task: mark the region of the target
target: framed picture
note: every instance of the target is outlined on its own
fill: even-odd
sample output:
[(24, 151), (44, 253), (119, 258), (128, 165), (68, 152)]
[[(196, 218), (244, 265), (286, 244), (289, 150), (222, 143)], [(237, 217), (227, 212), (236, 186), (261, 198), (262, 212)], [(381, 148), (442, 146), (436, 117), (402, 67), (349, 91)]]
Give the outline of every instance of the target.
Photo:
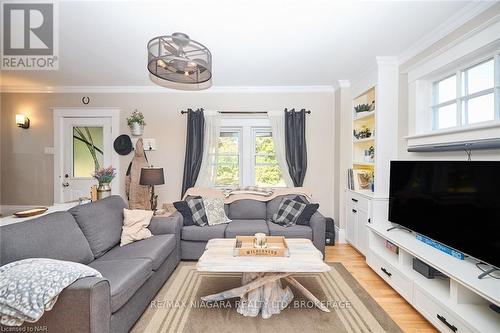
[(357, 169), (353, 170), (353, 176), (354, 190), (371, 190), (371, 172), (367, 170), (355, 170)]

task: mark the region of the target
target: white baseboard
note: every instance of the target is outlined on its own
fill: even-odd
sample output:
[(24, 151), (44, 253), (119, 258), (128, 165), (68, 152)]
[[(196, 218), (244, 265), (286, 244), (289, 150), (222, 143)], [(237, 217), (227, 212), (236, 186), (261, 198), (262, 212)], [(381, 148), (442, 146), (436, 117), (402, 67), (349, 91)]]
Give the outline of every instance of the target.
[(342, 244), (347, 243), (345, 237), (345, 229), (341, 228), (339, 228), (336, 224), (335, 229), (335, 243), (338, 244)]

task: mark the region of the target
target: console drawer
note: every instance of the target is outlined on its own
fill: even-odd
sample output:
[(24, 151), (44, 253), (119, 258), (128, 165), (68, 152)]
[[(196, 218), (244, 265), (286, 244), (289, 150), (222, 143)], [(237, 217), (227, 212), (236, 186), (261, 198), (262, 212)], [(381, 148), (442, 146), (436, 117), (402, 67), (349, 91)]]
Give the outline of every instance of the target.
[(400, 294), (409, 302), (411, 302), (412, 288), (412, 282), (398, 270), (388, 262), (374, 252), (370, 250), (369, 260), (369, 264), (374, 271), (378, 274)]
[(421, 313), (437, 328), (442, 332), (459, 333), (480, 332), (468, 326), (460, 319), (456, 316), (451, 314), (444, 305), (441, 305), (437, 300), (416, 284), (414, 284), (413, 293), (413, 306)]
[(364, 210), (369, 213), (369, 203), (370, 205), (369, 199), (366, 198), (353, 192), (348, 192), (347, 200), (347, 204), (348, 204), (352, 205), (355, 209), (359, 209)]

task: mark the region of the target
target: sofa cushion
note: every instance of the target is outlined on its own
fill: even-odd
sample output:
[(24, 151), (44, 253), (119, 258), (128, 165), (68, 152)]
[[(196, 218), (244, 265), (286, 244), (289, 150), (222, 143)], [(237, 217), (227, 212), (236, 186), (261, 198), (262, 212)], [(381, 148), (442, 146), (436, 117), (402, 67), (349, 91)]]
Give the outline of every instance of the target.
[(205, 208), (203, 204), (203, 200), (200, 196), (195, 198), (189, 198), (187, 199), (187, 203), (190, 209), (192, 214), (192, 218), (195, 224), (199, 226), (204, 226), (208, 224), (208, 218), (206, 214)]
[(128, 207), (120, 196), (112, 196), (92, 203), (72, 207), (69, 211), (74, 217), (86, 238), (95, 257), (97, 258), (116, 245), (120, 242), (123, 223), (123, 209)]
[[(294, 200), (297, 196), (298, 195), (294, 194), (289, 194), (291, 195), (285, 195), (279, 196), (267, 202), (266, 213), (266, 219), (268, 220), (272, 219), (274, 214), (278, 212), (279, 207), (283, 199), (290, 199)], [(308, 200), (303, 197), (304, 196), (298, 196), (299, 197), (303, 200), (304, 200), (304, 202)]]
[(226, 228), (229, 224), (218, 224), (220, 225), (209, 226), (209, 225), (201, 227), (199, 226), (183, 226), (181, 233), (181, 239), (185, 240), (196, 241), (207, 241), (214, 238), (224, 238), (224, 233)]
[(233, 238), (237, 236), (250, 236), (256, 233), (264, 233), (269, 235), (269, 230), (266, 221), (262, 220), (241, 219), (239, 220), (234, 220), (229, 223), (225, 231), (225, 238)]
[(298, 218), (296, 222), (297, 225), (309, 225), (309, 222), (312, 216), (318, 210), (319, 206), (319, 204), (312, 204), (310, 203), (306, 200), (299, 196), (298, 196), (293, 200), (307, 204), (304, 210)]
[(284, 236), (287, 238), (306, 238), (312, 240), (312, 228), (308, 226), (300, 225), (292, 225), (287, 227), (279, 225), (275, 223), (268, 221), (269, 234), (272, 236)]
[(266, 219), (266, 202), (263, 202), (255, 200), (248, 199), (244, 199), (233, 202), (229, 205), (229, 218), (233, 220), (238, 219)]
[(306, 207), (307, 205), (304, 203), (285, 198), (280, 205), (277, 213), (273, 215), (272, 222), (288, 226), (295, 224), (298, 219)]
[(8, 225), (0, 227), (0, 247), (1, 260), (0, 265), (4, 265), (11, 262), (28, 258), (37, 257), (47, 258), (77, 262), (87, 264), (95, 259), (88, 242), (71, 214), (67, 212), (55, 212), (44, 216), (23, 222)]
[(175, 247), (175, 236), (172, 234), (167, 234), (163, 235), (158, 235), (123, 246), (116, 246), (96, 260), (99, 261), (126, 259), (147, 259), (151, 260), (153, 270), (157, 270), (170, 254), (171, 254)]
[(113, 313), (120, 309), (148, 279), (153, 274), (151, 261), (148, 259), (123, 259), (121, 260), (94, 261), (88, 265), (97, 270), (109, 281), (111, 298), (111, 312)]

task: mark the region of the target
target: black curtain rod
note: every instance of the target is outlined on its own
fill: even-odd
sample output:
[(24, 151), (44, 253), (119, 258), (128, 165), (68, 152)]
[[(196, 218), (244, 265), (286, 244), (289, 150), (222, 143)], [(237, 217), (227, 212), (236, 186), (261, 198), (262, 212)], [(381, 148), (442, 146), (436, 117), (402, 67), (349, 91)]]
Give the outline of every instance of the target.
[[(218, 113), (225, 114), (266, 114), (269, 112), (265, 111), (251, 111), (247, 112), (243, 111), (217, 111)], [(304, 112), (307, 114), (311, 114), (311, 112), (312, 111), (308, 110)], [(183, 111), (185, 110), (181, 111), (181, 114), (185, 114), (189, 112), (187, 111)], [(292, 111), (293, 109), (291, 110), (285, 110), (288, 111)]]

